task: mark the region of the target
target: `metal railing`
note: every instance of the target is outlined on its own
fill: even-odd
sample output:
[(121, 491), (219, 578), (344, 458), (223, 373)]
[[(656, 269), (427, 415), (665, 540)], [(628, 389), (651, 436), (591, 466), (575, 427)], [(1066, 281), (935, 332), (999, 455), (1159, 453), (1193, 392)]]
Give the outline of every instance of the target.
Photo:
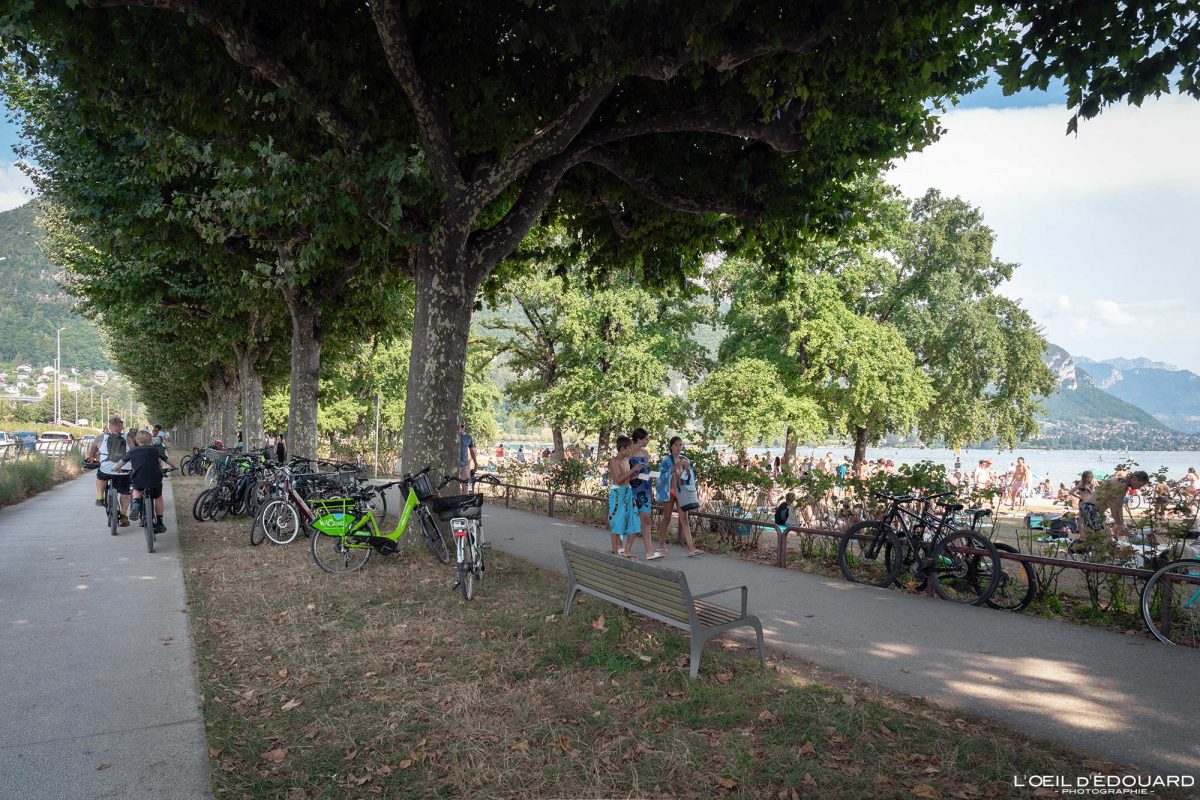
[[(771, 522), (708, 512), (693, 511), (688, 513), (689, 518), (707, 519), (739, 526), (751, 526), (774, 531), (777, 537), (775, 566), (782, 568), (787, 567), (787, 542), (789, 534), (796, 534), (841, 539), (844, 533), (838, 530), (795, 526), (781, 527)], [(1088, 572), (1114, 574), (1146, 580), (1153, 575), (1153, 570), (1036, 555), (1028, 553), (1001, 551), (997, 555), (1006, 560)], [(554, 517), (556, 499), (561, 497), (606, 503), (607, 499), (603, 497), (514, 484), (500, 483), (495, 487), (505, 489), (505, 506), (510, 507), (511, 491), (521, 491), (548, 495), (548, 517)], [(657, 511), (661, 515), (661, 506), (655, 501), (652, 505), (652, 514)]]
[(78, 443), (72, 440), (37, 441), (31, 449), (22, 442), (0, 443), (0, 463), (13, 462), (37, 455), (58, 459), (68, 457), (78, 451)]

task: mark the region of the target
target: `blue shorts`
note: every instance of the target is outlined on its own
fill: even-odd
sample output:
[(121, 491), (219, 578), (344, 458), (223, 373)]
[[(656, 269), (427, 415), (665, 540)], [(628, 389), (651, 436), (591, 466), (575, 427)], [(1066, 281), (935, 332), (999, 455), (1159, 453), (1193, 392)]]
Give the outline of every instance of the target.
[(609, 518), (610, 530), (613, 534), (625, 536), (641, 533), (640, 522), (634, 503), (632, 489), (627, 486), (612, 486), (609, 493)]

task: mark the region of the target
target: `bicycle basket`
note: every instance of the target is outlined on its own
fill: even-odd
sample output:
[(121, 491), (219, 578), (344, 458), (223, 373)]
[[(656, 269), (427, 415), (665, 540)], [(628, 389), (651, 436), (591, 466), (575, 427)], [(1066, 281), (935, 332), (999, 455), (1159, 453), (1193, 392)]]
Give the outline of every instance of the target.
[(427, 475), (417, 475), (412, 482), (412, 487), (419, 501), (426, 501), (436, 496)]
[(432, 511), (443, 521), (449, 521), (455, 518), (480, 519), (484, 496), (480, 494), (471, 494), (432, 498), (429, 504)]

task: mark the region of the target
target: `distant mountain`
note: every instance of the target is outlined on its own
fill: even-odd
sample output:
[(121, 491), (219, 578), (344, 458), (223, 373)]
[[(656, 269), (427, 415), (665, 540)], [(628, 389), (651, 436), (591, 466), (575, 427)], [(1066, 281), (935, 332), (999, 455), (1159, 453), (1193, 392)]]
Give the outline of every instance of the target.
[(71, 298), (62, 291), (55, 279), (61, 270), (46, 259), (38, 247), (36, 220), (38, 200), (0, 214), (0, 355), (0, 366), (27, 363), (37, 368), (53, 364), (57, 329), (62, 327), (62, 365), (65, 371), (71, 368), (112, 370), (112, 364), (104, 352), (99, 331), (91, 322), (71, 311)]
[(1076, 356), (1075, 361), (1092, 371), (1092, 367), (1099, 365), (1109, 366), (1120, 370), (1143, 369), (1158, 369), (1170, 371), (1177, 371), (1178, 367), (1162, 362), (1157, 362), (1144, 357), (1131, 359), (1123, 358), (1116, 358), (1101, 360), (1094, 360), (1084, 356)]
[(1200, 433), (1200, 376), (1190, 371), (1142, 358), (1134, 359), (1111, 359), (1104, 362), (1091, 362), (1087, 369), (1094, 374), (1098, 386), (1114, 396), (1143, 408), (1169, 427), (1189, 433)]
[[(1126, 374), (1112, 365), (1100, 364), (1102, 380), (1098, 380), (1061, 347), (1050, 345), (1045, 356), (1045, 362), (1056, 375), (1058, 386), (1044, 403), (1046, 410), (1038, 437), (1032, 444), (1065, 447), (1118, 446), (1149, 449), (1173, 449), (1197, 446), (1197, 438), (1180, 432), (1135, 403), (1104, 390), (1105, 382), (1112, 380), (1113, 371)], [(1191, 375), (1183, 371), (1173, 372), (1155, 368), (1149, 372), (1172, 375)]]

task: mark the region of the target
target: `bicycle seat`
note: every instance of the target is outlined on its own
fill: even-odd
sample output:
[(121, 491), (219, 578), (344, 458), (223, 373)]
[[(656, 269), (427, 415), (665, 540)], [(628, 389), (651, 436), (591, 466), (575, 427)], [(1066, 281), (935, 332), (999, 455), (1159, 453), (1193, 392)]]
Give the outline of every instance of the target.
[(969, 512), (973, 515), (973, 519), (977, 521), (981, 519), (992, 515), (992, 511), (989, 509), (970, 509)]
[(938, 506), (944, 509), (948, 513), (952, 513), (960, 511), (964, 509), (963, 504), (953, 503), (938, 503)]

